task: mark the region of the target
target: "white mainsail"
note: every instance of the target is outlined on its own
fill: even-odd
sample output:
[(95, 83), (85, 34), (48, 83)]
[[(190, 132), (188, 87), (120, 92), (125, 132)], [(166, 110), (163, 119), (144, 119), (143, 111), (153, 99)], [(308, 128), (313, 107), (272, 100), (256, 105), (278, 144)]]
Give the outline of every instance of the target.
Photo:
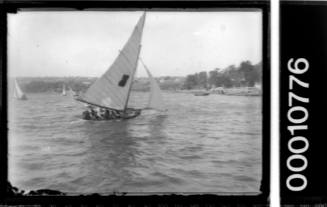
[(23, 100), (27, 99), (26, 95), (24, 94), (18, 84), (17, 79), (15, 79), (14, 84), (14, 98), (18, 99)]
[(106, 72), (93, 84), (90, 87), (83, 96), (76, 100), (102, 107), (115, 109), (118, 110), (125, 110), (127, 106), (131, 88), (137, 66), (139, 56), (141, 47), (141, 42), (143, 30), (145, 19), (145, 12), (139, 20), (137, 24), (134, 29), (132, 34), (114, 62)]

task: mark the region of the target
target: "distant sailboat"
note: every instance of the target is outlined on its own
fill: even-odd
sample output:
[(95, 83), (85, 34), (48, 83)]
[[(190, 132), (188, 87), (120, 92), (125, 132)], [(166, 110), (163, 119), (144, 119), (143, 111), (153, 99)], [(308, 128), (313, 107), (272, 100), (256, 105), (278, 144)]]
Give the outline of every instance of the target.
[(62, 96), (66, 96), (67, 95), (66, 90), (66, 88), (64, 84), (63, 83)]
[[(84, 94), (76, 98), (76, 100), (104, 109), (107, 109), (119, 112), (120, 114), (119, 118), (127, 119), (136, 117), (141, 114), (141, 109), (128, 108), (128, 103), (135, 74), (138, 64), (139, 56), (141, 48), (141, 42), (144, 24), (145, 22), (145, 12), (139, 20), (126, 44), (120, 52), (118, 56), (108, 70), (98, 79), (92, 84)], [(153, 106), (156, 105), (156, 101), (149, 101)], [(152, 90), (153, 93), (158, 92), (157, 89)], [(148, 71), (149, 76), (155, 81)], [(152, 95), (155, 99), (157, 96)], [(155, 88), (155, 84), (152, 84)]]
[(70, 95), (70, 96), (75, 97), (79, 96), (78, 95), (76, 91), (74, 91), (70, 86), (68, 92)]
[(16, 79), (15, 78), (14, 85), (14, 96), (13, 94), (14, 98), (15, 98), (19, 100), (27, 100), (27, 97), (23, 92), (19, 86), (19, 85)]
[(206, 96), (210, 95), (210, 92), (202, 91), (197, 91), (199, 92), (195, 92), (194, 95), (197, 96)]

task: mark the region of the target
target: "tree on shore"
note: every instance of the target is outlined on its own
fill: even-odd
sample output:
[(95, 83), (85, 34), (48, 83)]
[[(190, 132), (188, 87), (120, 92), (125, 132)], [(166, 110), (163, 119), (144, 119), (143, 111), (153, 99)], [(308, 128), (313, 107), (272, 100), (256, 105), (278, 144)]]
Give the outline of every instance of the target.
[(192, 74), (187, 76), (183, 86), (184, 89), (204, 88), (225, 87), (227, 88), (232, 87), (243, 87), (241, 86), (253, 87), (257, 82), (261, 84), (262, 68), (262, 64), (260, 63), (254, 65), (249, 61), (243, 61), (238, 67), (231, 65), (224, 69), (223, 70), (216, 68), (208, 73), (204, 71), (199, 73)]
[(239, 70), (244, 74), (244, 78), (246, 83), (248, 87), (253, 87), (257, 79), (257, 75), (254, 69), (254, 67), (251, 63), (250, 61), (245, 61), (240, 64), (240, 68)]
[(195, 73), (194, 75), (189, 75), (187, 76), (183, 86), (184, 89), (189, 89), (187, 90), (193, 89), (193, 86), (194, 88), (197, 84), (196, 77)]
[(208, 80), (207, 76), (207, 72), (205, 71), (201, 72), (200, 72), (197, 77), (197, 84), (199, 88), (207, 88), (207, 80), (208, 82), (207, 78)]

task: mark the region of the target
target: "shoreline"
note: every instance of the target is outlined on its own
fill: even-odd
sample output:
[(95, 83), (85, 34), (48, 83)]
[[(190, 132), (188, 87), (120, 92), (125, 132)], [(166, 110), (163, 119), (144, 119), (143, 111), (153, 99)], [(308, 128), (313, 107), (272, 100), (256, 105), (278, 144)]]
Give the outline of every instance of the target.
[[(162, 90), (163, 92), (172, 93), (176, 93), (193, 94), (193, 95), (197, 93), (209, 93), (209, 95), (217, 95), (236, 96), (262, 96), (262, 90), (254, 87), (239, 87), (237, 88), (222, 88), (218, 90), (206, 90), (200, 89), (180, 90)], [(43, 93), (54, 94), (61, 94), (61, 91), (46, 91), (42, 92), (29, 92), (25, 94), (39, 94)], [(151, 91), (147, 90), (131, 90), (134, 92), (142, 92), (147, 93)]]
[(215, 94), (231, 96), (262, 96), (262, 91), (260, 88), (254, 87), (236, 87), (232, 88), (218, 88), (211, 90), (198, 89), (182, 90), (178, 90), (175, 92), (182, 93), (193, 93), (191, 94), (200, 93), (204, 93)]

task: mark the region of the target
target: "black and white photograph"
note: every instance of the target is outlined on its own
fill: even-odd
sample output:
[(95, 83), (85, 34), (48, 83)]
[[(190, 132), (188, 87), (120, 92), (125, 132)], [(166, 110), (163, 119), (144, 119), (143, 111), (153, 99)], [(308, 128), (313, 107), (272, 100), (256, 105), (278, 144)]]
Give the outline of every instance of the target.
[(65, 11), (20, 11), (8, 14), (7, 37), (8, 151), (8, 180), (11, 185), (26, 192), (46, 189), (63, 192), (67, 195), (96, 194), (105, 195), (120, 193), (144, 195), (174, 193), (199, 194), (203, 193), (237, 195), (257, 195), (261, 193), (263, 162), (263, 77), (263, 13), (261, 9), (244, 8), (240, 9), (198, 10), (153, 10)]

